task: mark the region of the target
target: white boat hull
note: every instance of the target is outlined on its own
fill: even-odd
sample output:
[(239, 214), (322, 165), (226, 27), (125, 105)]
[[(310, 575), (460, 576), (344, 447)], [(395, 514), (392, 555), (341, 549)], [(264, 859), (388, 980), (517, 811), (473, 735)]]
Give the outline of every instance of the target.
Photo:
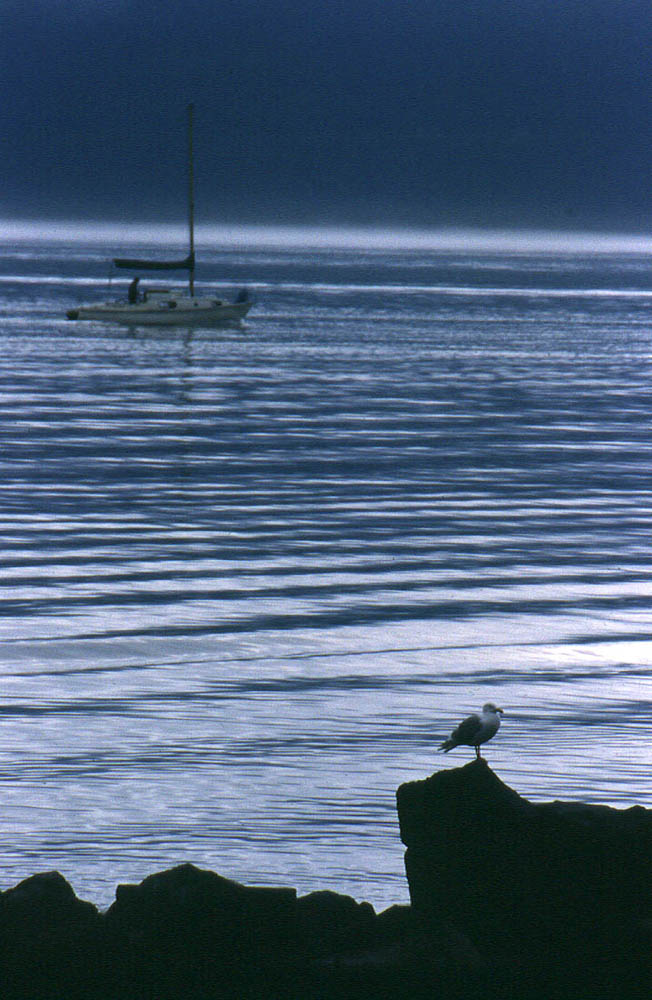
[(67, 318), (72, 320), (108, 322), (134, 326), (215, 326), (244, 319), (253, 304), (251, 300), (228, 302), (210, 298), (203, 298), (169, 294), (160, 295), (152, 294), (146, 300), (135, 303), (121, 302), (108, 302), (84, 306), (67, 311)]

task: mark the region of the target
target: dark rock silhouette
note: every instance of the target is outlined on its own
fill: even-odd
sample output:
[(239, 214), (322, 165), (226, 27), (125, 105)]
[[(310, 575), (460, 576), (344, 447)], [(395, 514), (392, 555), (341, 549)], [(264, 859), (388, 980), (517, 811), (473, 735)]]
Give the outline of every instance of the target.
[(286, 962), (293, 939), (296, 893), (294, 889), (250, 888), (187, 863), (171, 870), (149, 876), (138, 885), (122, 885), (118, 887), (115, 901), (105, 916), (107, 949), (111, 967), (122, 990), (127, 993), (132, 983), (145, 983), (159, 996), (176, 995), (175, 989), (189, 996), (242, 995), (261, 968), (265, 969), (268, 987), (273, 983), (275, 970)]
[(31, 876), (0, 895), (0, 996), (36, 998), (46, 1000), (50, 997), (83, 998), (93, 989), (103, 964), (101, 945), (101, 917), (94, 905), (79, 900), (66, 880), (56, 871)]
[(482, 759), (463, 767), (401, 786), (396, 794), (412, 904), (376, 913), (370, 905), (328, 890), (297, 897), (295, 889), (249, 887), (187, 864), (146, 877), (139, 885), (118, 885), (115, 902), (105, 914), (77, 898), (69, 884), (56, 872), (34, 875), (0, 895), (0, 1000), (341, 1000), (461, 1000), (489, 994), (505, 1000), (637, 1000), (648, 997), (652, 969), (652, 812), (639, 808), (621, 810), (570, 803), (531, 804), (501, 782)]
[(322, 957), (344, 952), (360, 951), (373, 946), (375, 940), (376, 916), (374, 909), (368, 902), (358, 903), (351, 897), (328, 891), (317, 891), (298, 899), (296, 911), (297, 919), (297, 939), (302, 951), (308, 955)]
[(482, 758), (458, 769), (440, 772), (429, 779), (400, 786), (397, 796), (402, 841), (407, 845), (406, 868), (415, 917), (434, 941), (440, 939), (451, 927), (465, 935), (506, 987), (509, 978), (524, 992), (555, 990), (562, 996), (628, 996), (645, 983), (652, 970), (652, 812), (637, 806), (626, 810), (576, 803), (530, 803), (501, 782)]

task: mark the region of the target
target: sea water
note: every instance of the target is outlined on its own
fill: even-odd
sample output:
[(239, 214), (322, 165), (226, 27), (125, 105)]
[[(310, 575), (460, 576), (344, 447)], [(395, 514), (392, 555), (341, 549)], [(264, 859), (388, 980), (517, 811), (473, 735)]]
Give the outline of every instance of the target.
[[(117, 886), (186, 860), (247, 883), (336, 890), (384, 906), (408, 900), (395, 804), (396, 786), (472, 759), (468, 747), (444, 756), (436, 748), (461, 718), (492, 700), (505, 710), (502, 729), (484, 751), (497, 774), (526, 797), (652, 806), (652, 245), (583, 239), (245, 231), (200, 236), (197, 288), (226, 296), (246, 284), (257, 300), (245, 324), (218, 329), (134, 329), (65, 320), (68, 307), (126, 294), (126, 282), (106, 265), (123, 230), (11, 228), (0, 239), (0, 802), (0, 889), (40, 870), (59, 869), (82, 897), (107, 907)], [(128, 253), (166, 254), (152, 231), (128, 237)]]

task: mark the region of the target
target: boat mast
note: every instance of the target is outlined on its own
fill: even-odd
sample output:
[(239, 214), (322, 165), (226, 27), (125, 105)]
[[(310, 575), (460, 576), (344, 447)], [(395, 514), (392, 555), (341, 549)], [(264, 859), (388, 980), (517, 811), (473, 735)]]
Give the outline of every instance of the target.
[(189, 294), (192, 298), (194, 294), (194, 268), (195, 264), (194, 243), (194, 172), (193, 149), (193, 126), (194, 104), (190, 103), (187, 108), (188, 114), (188, 211), (189, 233)]

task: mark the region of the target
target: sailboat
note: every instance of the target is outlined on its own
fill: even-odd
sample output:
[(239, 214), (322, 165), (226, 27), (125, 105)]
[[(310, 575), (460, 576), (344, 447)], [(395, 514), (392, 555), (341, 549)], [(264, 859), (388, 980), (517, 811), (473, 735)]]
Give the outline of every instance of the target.
[(193, 133), (194, 105), (190, 104), (187, 109), (188, 115), (188, 229), (189, 247), (187, 256), (183, 259), (164, 261), (127, 258), (113, 258), (115, 267), (133, 272), (146, 271), (171, 271), (186, 270), (188, 274), (188, 294), (167, 288), (153, 287), (138, 292), (139, 277), (135, 277), (130, 283), (127, 300), (91, 304), (68, 310), (67, 318), (71, 320), (89, 320), (111, 322), (130, 325), (147, 325), (216, 326), (222, 323), (243, 320), (253, 304), (246, 289), (242, 289), (232, 302), (208, 296), (196, 296), (194, 286), (195, 259), (194, 236), (194, 178)]

